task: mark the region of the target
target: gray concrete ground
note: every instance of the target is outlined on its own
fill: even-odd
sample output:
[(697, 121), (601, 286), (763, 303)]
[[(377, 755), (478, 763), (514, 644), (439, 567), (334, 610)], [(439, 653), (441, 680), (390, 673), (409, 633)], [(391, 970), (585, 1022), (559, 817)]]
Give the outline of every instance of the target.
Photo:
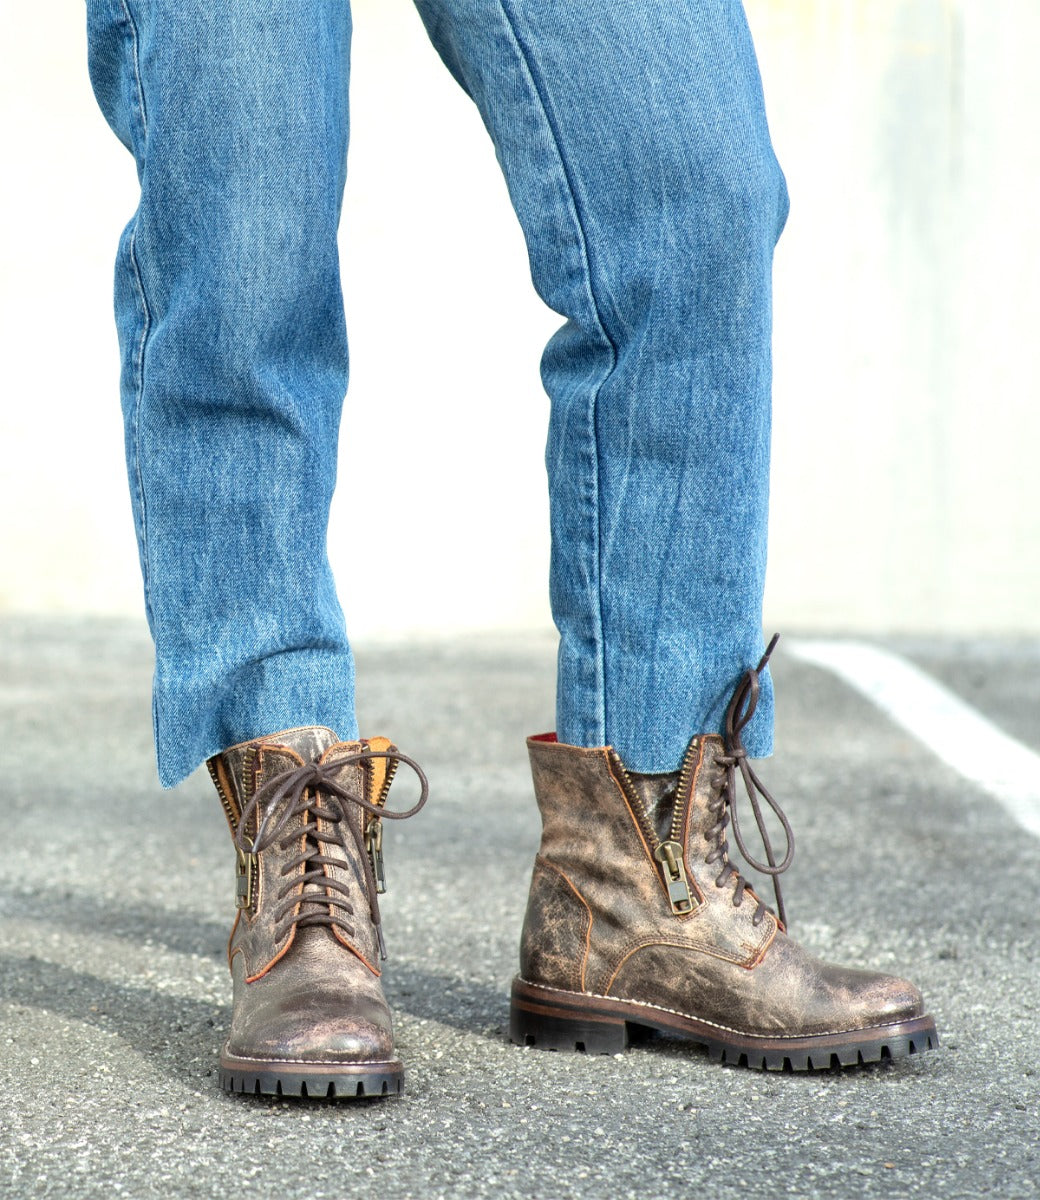
[[(550, 727), (553, 645), (546, 639), (371, 647), (358, 652), (363, 728), (387, 732), (428, 767), (434, 796), (421, 817), (388, 830), (388, 988), (409, 1073), (405, 1098), (354, 1105), (225, 1098), (217, 1088), (215, 1060), (229, 1014), (223, 947), (232, 909), (232, 855), (220, 812), (204, 774), (163, 795), (155, 781), (149, 730), (149, 650), (143, 630), (132, 622), (0, 620), (0, 710), (3, 714), (0, 887), (0, 1194), (6, 1197), (441, 1197), (928, 1197), (1035, 1197), (1040, 1169), (1038, 982), (1040, 843), (832, 676), (778, 654), (779, 750), (767, 773), (800, 838), (786, 890), (795, 933), (821, 954), (908, 973), (926, 990), (945, 1042), (940, 1053), (854, 1072), (791, 1077), (720, 1068), (678, 1042), (652, 1043), (611, 1059), (515, 1049), (506, 1041), (507, 997), (537, 826), (526, 773), (523, 735)], [(1040, 751), (1040, 651), (1034, 646), (916, 642), (897, 645), (1033, 748)]]

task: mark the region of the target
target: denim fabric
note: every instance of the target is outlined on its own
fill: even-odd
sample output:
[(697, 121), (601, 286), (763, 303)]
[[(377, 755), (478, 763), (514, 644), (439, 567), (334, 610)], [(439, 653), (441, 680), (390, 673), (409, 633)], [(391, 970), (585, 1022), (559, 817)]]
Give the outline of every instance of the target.
[(156, 647), (154, 710), (160, 779), (171, 786), (213, 752), (250, 736), (305, 723), (326, 723), (346, 737), (355, 736), (352, 659), (326, 553), (326, 521), (335, 478), (338, 425), (347, 378), (347, 353), (336, 239), (345, 170), (350, 19), (345, 4), (295, 0), (89, 0), (90, 70), (102, 110), (138, 160), (142, 201), (121, 242), (116, 273), (116, 310), (123, 355), (122, 391), (128, 464), (149, 619)]
[[(547, 458), (552, 518), (551, 599), (560, 635), (557, 724), (560, 740), (583, 745), (613, 744), (636, 771), (673, 770), (693, 732), (716, 730), (736, 679), (760, 654), (768, 492), (771, 258), (787, 209), (785, 186), (770, 145), (753, 47), (737, 0), (416, 0), (433, 43), (486, 120), (527, 240), (535, 287), (565, 322), (544, 353), (543, 378), (552, 402)], [(116, 273), (127, 452), (149, 617), (156, 644), (155, 711), (160, 778), (172, 785), (209, 754), (246, 737), (301, 723), (324, 723), (354, 737), (353, 664), (326, 557), (325, 534), (348, 361), (335, 246), (346, 153), (350, 23), (346, 0), (88, 0), (92, 79), (103, 111), (139, 163), (142, 201), (122, 240)], [(768, 682), (746, 741), (752, 755), (771, 750), (772, 704)]]

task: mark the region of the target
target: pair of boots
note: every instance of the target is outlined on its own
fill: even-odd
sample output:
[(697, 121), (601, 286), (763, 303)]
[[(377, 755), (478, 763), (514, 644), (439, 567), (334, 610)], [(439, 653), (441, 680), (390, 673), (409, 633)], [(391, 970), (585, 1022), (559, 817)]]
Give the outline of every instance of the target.
[[(551, 733), (528, 741), (543, 829), (522, 936), (520, 972), (511, 989), (511, 1038), (522, 1046), (618, 1053), (642, 1030), (670, 1031), (705, 1047), (713, 1059), (757, 1068), (805, 1070), (899, 1058), (938, 1045), (935, 1027), (915, 986), (899, 978), (836, 966), (814, 958), (787, 936), (779, 887), (776, 914), (762, 902), (728, 858), (727, 826), (752, 864), (776, 878), (790, 862), (792, 844), (786, 820), (747, 764), (739, 733), (754, 711), (758, 672), (748, 671), (729, 709), (725, 735), (694, 736), (678, 772), (661, 776), (629, 773), (612, 747), (588, 749), (559, 744)], [(379, 979), (383, 947), (377, 895), (383, 891), (382, 820), (409, 818), (425, 804), (428, 786), (418, 766), (383, 738), (342, 744), (328, 728), (310, 727), (286, 731), (230, 748), (208, 762), (236, 843), (238, 913), (228, 948), (234, 990), (232, 1028), (220, 1061), (221, 1085), (230, 1092), (341, 1098), (399, 1093), (404, 1072), (394, 1050), (391, 1019)], [(738, 774), (745, 780), (766, 847), (767, 863), (754, 863), (745, 850), (734, 807)], [(419, 801), (408, 812), (387, 812), (386, 796), (399, 762), (413, 768), (422, 783)], [(777, 863), (760, 816), (760, 797), (775, 809), (788, 835), (787, 854)]]

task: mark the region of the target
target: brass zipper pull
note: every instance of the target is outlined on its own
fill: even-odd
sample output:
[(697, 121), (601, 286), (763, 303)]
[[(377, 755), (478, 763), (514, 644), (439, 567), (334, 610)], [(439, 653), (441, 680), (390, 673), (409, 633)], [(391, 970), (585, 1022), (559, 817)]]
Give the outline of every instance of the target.
[(654, 854), (655, 859), (662, 864), (662, 872), (672, 910), (676, 914), (685, 914), (691, 912), (694, 907), (683, 861), (683, 847), (677, 841), (665, 841), (659, 845)]
[(253, 900), (253, 883), (256, 865), (256, 856), (245, 852), (236, 847), (236, 909), (251, 909)]
[(369, 821), (365, 834), (365, 844), (372, 866), (376, 887), (377, 894), (384, 894), (386, 890), (385, 870), (382, 849), (382, 822), (380, 818), (374, 818)]

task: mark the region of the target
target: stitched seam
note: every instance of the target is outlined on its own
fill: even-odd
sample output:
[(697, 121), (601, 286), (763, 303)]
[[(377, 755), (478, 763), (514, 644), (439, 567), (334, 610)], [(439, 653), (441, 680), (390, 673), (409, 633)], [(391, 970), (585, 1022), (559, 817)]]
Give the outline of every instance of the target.
[(227, 941), (226, 952), (229, 968), (230, 967), (235, 953), (242, 953), (241, 947), (233, 951), (232, 950), (235, 934), (240, 922), (242, 914), (242, 910), (238, 909)]
[(398, 1065), (395, 1060), (380, 1060), (376, 1061), (360, 1060), (350, 1060), (339, 1062), (332, 1060), (298, 1060), (278, 1058), (262, 1058), (244, 1055), (232, 1052), (228, 1049), (229, 1042), (225, 1044), (224, 1054), (237, 1061), (263, 1063), (272, 1063), (304, 1066), (323, 1067), (359, 1067), (363, 1068), (394, 1067)]
[(580, 990), (584, 991), (586, 984), (586, 975), (588, 962), (591, 951), (591, 932), (593, 921), (592, 911), (588, 903), (568, 875), (539, 855), (541, 868), (553, 871), (563, 880), (586, 910), (585, 951), (582, 959), (579, 977), (579, 984)]
[[(756, 1034), (721, 1024), (693, 1014), (644, 1001), (626, 1000), (621, 998), (586, 992), (561, 994), (606, 1000), (615, 1003), (627, 1003), (643, 1008), (667, 1013), (681, 1017), (695, 1020), (701, 1024), (749, 1038), (778, 1041), (799, 1041), (812, 1038), (879, 1030), (907, 1022), (890, 1022), (883, 1025), (827, 1030), (812, 1034)], [(559, 991), (527, 980), (521, 977), (521, 981), (525, 986), (548, 992)]]
[(273, 968), (282, 959), (292, 946), (296, 935), (296, 928), (294, 927), (290, 932), (285, 944), (280, 951), (257, 972), (245, 978), (245, 983), (249, 984), (253, 983), (267, 975)]
[(766, 952), (773, 943), (779, 930), (778, 919), (769, 914), (771, 919), (772, 927), (770, 934), (762, 941), (757, 949), (754, 960), (749, 965), (753, 967), (758, 965), (764, 958)]
[(571, 174), (568, 168), (559, 131), (550, 114), (548, 102), (535, 67), (534, 56), (519, 35), (517, 21), (506, 0), (500, 0), (500, 9), (551, 139), (570, 200), (573, 219), (577, 233), (591, 308), (597, 327), (611, 353), (610, 367), (596, 385), (591, 400), (590, 425), (594, 450), (594, 480), (596, 506), (594, 518), (596, 554), (596, 626), (600, 698), (599, 715), (601, 726), (593, 738), (598, 742), (607, 743), (606, 657), (603, 624), (603, 548), (601, 522), (602, 497), (600, 483), (600, 456), (596, 423), (599, 394), (617, 366), (619, 356), (617, 347), (607, 330), (594, 287), (589, 241)]
[[(133, 221), (128, 244), (128, 253), (135, 289), (142, 313), (142, 326), (134, 361), (134, 399), (131, 421), (131, 441), (134, 451), (133, 472), (140, 516), (138, 533), (140, 538), (142, 567), (146, 608), (153, 636), (158, 642), (158, 631), (151, 602), (151, 574), (146, 501), (141, 460), (140, 418), (143, 401), (145, 356), (152, 325), (152, 317), (145, 290), (137, 252), (137, 237), (140, 208)], [(148, 133), (148, 122), (140, 64), (139, 31), (126, 0), (119, 1), (130, 31), (131, 67), (136, 91), (142, 138), (141, 155), (145, 156)], [(158, 726), (158, 713), (157, 708), (152, 719)]]
[(141, 115), (142, 132), (147, 136), (148, 130), (148, 125), (140, 67), (139, 44), (139, 35), (137, 25), (132, 15), (126, 0), (120, 0), (120, 5), (131, 31), (132, 57), (134, 76), (138, 97), (138, 102)]
[(613, 759), (608, 747), (601, 752), (605, 760), (608, 772), (622, 798), (625, 808), (636, 831), (645, 852), (648, 864), (659, 885), (664, 887), (660, 872), (654, 864), (653, 855), (645, 839), (641, 825), (632, 809), (628, 796), (614, 770)]
[(381, 976), (381, 970), (372, 964), (361, 951), (360, 949), (345, 938), (341, 931), (334, 927), (333, 934), (337, 941), (345, 948), (356, 956), (363, 965), (373, 973), (377, 978)]
[(607, 994), (627, 960), (640, 949), (649, 947), (660, 946), (693, 951), (705, 954), (712, 958), (748, 969), (754, 966), (745, 959), (737, 958), (727, 954), (714, 951), (706, 942), (697, 943), (690, 941), (666, 940), (650, 936), (631, 941), (624, 946), (616, 960), (616, 966), (604, 987)]

